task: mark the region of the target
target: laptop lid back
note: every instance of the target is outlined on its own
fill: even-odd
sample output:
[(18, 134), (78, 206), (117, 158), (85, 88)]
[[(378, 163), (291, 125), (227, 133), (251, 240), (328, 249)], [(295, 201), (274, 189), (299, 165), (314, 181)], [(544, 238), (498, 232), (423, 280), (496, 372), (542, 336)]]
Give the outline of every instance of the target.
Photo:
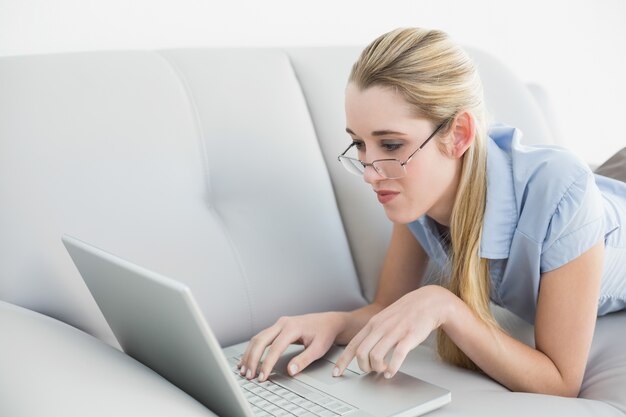
[(64, 234), (62, 241), (121, 346), (127, 354), (157, 372), (220, 416), (237, 417), (253, 415), (234, 378), (217, 340), (206, 323), (187, 286), (133, 264), (70, 236)]

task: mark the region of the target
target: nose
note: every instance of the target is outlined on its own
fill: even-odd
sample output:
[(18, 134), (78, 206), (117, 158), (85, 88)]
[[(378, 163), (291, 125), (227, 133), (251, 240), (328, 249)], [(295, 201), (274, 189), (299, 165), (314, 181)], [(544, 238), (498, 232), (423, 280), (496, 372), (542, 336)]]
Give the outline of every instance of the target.
[(373, 166), (370, 165), (366, 166), (363, 174), (363, 178), (365, 182), (371, 185), (373, 185), (378, 182), (385, 179), (374, 169), (374, 167)]

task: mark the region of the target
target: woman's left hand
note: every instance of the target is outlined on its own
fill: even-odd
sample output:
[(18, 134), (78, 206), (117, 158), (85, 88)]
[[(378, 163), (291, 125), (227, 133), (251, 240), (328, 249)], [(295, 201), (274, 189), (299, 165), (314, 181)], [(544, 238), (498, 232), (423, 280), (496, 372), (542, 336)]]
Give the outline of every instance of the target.
[[(373, 371), (384, 374), (385, 378), (392, 378), (399, 369), (409, 352), (425, 340), (431, 332), (444, 324), (447, 319), (450, 308), (453, 304), (453, 299), (459, 299), (445, 288), (435, 285), (428, 285), (408, 293), (371, 318), (367, 324), (355, 335), (337, 361), (333, 376), (342, 375), (344, 370), (356, 355), (360, 369), (365, 372)], [(384, 358), (393, 350), (390, 362), (386, 363)]]

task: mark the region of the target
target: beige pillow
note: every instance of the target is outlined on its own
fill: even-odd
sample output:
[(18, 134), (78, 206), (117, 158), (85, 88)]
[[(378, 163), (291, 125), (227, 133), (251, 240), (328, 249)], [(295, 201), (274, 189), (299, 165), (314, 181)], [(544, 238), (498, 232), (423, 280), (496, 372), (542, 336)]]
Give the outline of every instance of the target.
[(626, 182), (626, 148), (623, 148), (596, 169), (594, 173), (620, 180)]

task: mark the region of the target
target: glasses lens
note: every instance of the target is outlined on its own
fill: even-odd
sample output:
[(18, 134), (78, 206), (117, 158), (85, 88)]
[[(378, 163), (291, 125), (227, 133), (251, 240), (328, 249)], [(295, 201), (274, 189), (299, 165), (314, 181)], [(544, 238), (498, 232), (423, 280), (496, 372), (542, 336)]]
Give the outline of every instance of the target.
[(363, 175), (364, 169), (363, 165), (360, 161), (353, 158), (341, 156), (339, 159), (342, 164), (347, 171), (355, 175), (359, 175), (359, 176)]
[(400, 178), (405, 176), (405, 170), (399, 161), (395, 160), (380, 160), (373, 163), (376, 170), (383, 176), (388, 179), (395, 179)]

